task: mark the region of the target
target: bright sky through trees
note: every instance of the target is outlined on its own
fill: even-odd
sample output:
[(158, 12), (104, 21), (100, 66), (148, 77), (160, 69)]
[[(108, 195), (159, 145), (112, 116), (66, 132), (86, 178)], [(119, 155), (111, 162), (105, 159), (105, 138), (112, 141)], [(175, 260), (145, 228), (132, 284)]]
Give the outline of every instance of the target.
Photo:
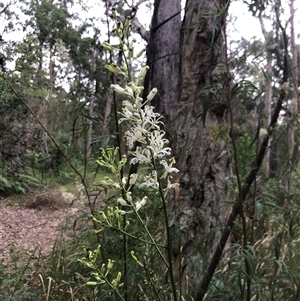
[[(230, 13), (234, 23), (229, 25), (231, 37), (228, 38), (237, 39), (241, 36), (247, 40), (249, 40), (254, 37), (258, 38), (262, 38), (261, 29), (258, 18), (252, 16), (251, 12), (248, 11), (246, 4), (241, 1), (233, 1), (230, 5)], [(105, 19), (104, 12), (105, 9), (102, 1), (94, 0), (86, 0), (83, 7), (82, 2), (78, 3), (74, 3), (73, 8), (69, 8), (78, 14), (78, 23), (86, 19), (96, 18), (100, 22)], [(143, 26), (148, 29), (151, 21), (152, 11), (147, 7), (146, 3), (142, 3), (137, 14), (139, 20)], [(9, 38), (18, 41), (22, 39), (23, 33), (20, 26), (17, 26), (18, 30), (12, 34), (7, 35), (4, 31), (7, 21), (1, 15), (0, 32), (3, 36), (4, 40)], [(20, 18), (19, 22), (25, 19), (24, 14), (22, 17), (22, 12), (19, 8), (18, 1), (5, 0), (0, 2), (4, 7), (9, 4), (14, 7), (13, 11), (18, 15), (19, 14)], [(299, 7), (295, 16), (295, 24), (296, 36), (299, 40), (300, 30), (300, 20)], [(288, 21), (287, 16), (285, 19), (284, 15), (289, 16), (289, 12), (288, 1), (286, 1), (286, 9), (282, 13), (284, 24)], [(182, 6), (184, 11), (185, 0), (182, 0)], [(106, 29), (103, 25), (103, 34)], [(148, 2), (153, 4), (153, 0)]]

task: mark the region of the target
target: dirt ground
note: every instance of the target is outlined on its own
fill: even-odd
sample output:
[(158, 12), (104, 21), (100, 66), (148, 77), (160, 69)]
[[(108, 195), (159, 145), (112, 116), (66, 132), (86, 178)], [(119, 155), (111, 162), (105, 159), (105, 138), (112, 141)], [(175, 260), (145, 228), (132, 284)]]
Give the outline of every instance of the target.
[(56, 239), (60, 233), (61, 228), (65, 225), (66, 220), (70, 219), (70, 226), (78, 216), (83, 213), (83, 210), (88, 210), (86, 206), (76, 204), (75, 198), (70, 194), (63, 195), (60, 191), (52, 191), (33, 195), (24, 195), (20, 204), (15, 204), (10, 198), (0, 198), (0, 260), (4, 263), (8, 261), (13, 251), (25, 257), (30, 256), (38, 256), (39, 250), (42, 256), (47, 256), (51, 251)]

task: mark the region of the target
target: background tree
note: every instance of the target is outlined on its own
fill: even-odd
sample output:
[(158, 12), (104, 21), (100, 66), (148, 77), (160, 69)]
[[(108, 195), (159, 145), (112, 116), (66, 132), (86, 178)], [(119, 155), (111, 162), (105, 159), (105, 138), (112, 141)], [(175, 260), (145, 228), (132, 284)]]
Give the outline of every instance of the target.
[[(274, 37), (272, 36), (272, 32), (266, 32), (265, 25), (262, 17), (260, 14), (259, 18), (261, 25), (263, 35), (265, 40), (266, 46), (266, 53), (267, 53), (265, 73), (265, 84), (264, 107), (264, 111), (265, 115), (264, 128), (270, 123), (271, 114), (272, 100), (272, 67), (274, 47)], [(265, 158), (264, 163), (265, 175), (267, 179), (270, 174), (270, 150), (268, 149)]]
[(297, 66), (298, 64), (298, 60), (297, 47), (295, 39), (295, 15), (296, 11), (294, 7), (294, 1), (292, 0), (290, 2), (290, 34), (291, 56), (290, 64), (291, 74), (291, 80), (292, 90), (291, 101), (289, 109), (291, 115), (292, 123), (289, 130), (289, 137), (288, 141), (289, 147), (289, 156), (292, 161), (292, 167), (293, 169), (297, 167), (298, 163), (297, 149), (297, 145), (299, 145), (297, 137), (296, 124), (295, 122), (297, 117), (296, 117), (299, 112), (299, 103), (298, 80), (298, 70)]
[[(78, 21), (76, 14), (71, 13), (73, 2), (58, 3), (49, 1), (21, 1), (15, 11), (21, 8), (25, 15), (23, 19), (23, 41), (4, 41), (3, 52), (8, 63), (15, 64), (14, 70), (10, 67), (5, 74), (6, 79), (25, 100), (36, 116), (52, 134), (61, 146), (68, 156), (74, 155), (78, 161), (89, 157), (92, 145), (98, 146), (103, 143), (101, 128), (101, 123), (109, 78), (104, 68), (103, 55), (103, 49), (96, 37), (98, 30), (91, 20), (85, 20), (78, 27), (72, 24)], [(62, 174), (58, 171), (64, 166), (61, 154), (51, 142), (47, 134), (40, 127), (22, 103), (16, 99), (18, 106), (26, 114), (14, 123), (10, 115), (15, 114), (16, 110), (3, 111), (4, 119), (9, 129), (19, 128), (18, 132), (22, 135), (24, 139), (5, 141), (6, 149), (10, 154), (10, 161), (16, 161), (18, 156), (19, 163), (25, 166), (37, 159), (36, 168), (43, 172), (53, 169), (57, 176)], [(86, 34), (92, 31), (96, 34), (91, 37)], [(18, 30), (16, 21), (14, 26), (11, 30)], [(29, 158), (23, 158), (28, 149), (28, 154)], [(4, 110), (6, 101), (4, 97), (3, 109)], [(4, 128), (2, 134), (7, 137)], [(19, 178), (20, 172), (14, 174)], [(22, 124), (22, 130), (20, 133), (20, 124)], [(11, 88), (6, 88), (12, 93)], [(16, 154), (14, 149), (19, 149)]]

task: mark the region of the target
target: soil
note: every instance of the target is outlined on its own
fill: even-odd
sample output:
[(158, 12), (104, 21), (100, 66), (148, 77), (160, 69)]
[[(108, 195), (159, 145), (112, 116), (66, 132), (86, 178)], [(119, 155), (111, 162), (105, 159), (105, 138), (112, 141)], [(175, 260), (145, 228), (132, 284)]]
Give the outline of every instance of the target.
[(4, 263), (8, 262), (13, 254), (18, 254), (25, 258), (29, 256), (33, 257), (37, 256), (41, 256), (45, 257), (49, 255), (57, 238), (60, 235), (62, 227), (65, 226), (67, 220), (69, 220), (69, 225), (72, 225), (77, 217), (83, 214), (84, 210), (87, 211), (87, 207), (77, 202), (75, 197), (70, 194), (63, 194), (58, 190), (53, 190), (39, 194), (28, 194), (21, 197), (19, 204), (15, 204), (11, 199), (0, 198), (0, 260)]

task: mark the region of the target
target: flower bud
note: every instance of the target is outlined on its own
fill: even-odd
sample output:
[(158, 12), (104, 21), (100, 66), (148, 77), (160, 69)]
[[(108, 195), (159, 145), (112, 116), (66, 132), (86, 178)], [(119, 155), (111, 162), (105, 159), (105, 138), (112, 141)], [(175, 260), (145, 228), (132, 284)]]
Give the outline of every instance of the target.
[(119, 49), (113, 46), (107, 42), (106, 41), (102, 43), (102, 47), (107, 50), (112, 51), (119, 51)]
[(150, 93), (149, 93), (147, 97), (147, 101), (151, 101), (155, 96), (156, 95), (158, 90), (156, 89), (158, 88), (153, 88)]
[(114, 261), (110, 259), (108, 259), (107, 270), (111, 270), (113, 267), (113, 265)]
[(139, 81), (143, 80), (145, 76), (149, 69), (149, 66), (146, 66), (142, 68), (139, 73), (137, 79), (138, 77), (138, 81)]
[(123, 74), (123, 71), (115, 64), (106, 64), (104, 67), (108, 70), (113, 73), (122, 74)]
[(109, 86), (112, 88), (110, 89), (113, 89), (116, 93), (123, 94), (125, 93), (125, 89), (118, 85), (111, 84), (113, 85)]
[(129, 183), (130, 185), (134, 185), (138, 177), (138, 174), (134, 173), (135, 174), (131, 174), (130, 177)]
[(145, 48), (144, 48), (136, 54), (135, 58), (137, 58), (141, 57), (141, 55), (145, 52)]
[(126, 201), (122, 198), (121, 197), (117, 199), (117, 202), (123, 206), (127, 206), (127, 205)]

